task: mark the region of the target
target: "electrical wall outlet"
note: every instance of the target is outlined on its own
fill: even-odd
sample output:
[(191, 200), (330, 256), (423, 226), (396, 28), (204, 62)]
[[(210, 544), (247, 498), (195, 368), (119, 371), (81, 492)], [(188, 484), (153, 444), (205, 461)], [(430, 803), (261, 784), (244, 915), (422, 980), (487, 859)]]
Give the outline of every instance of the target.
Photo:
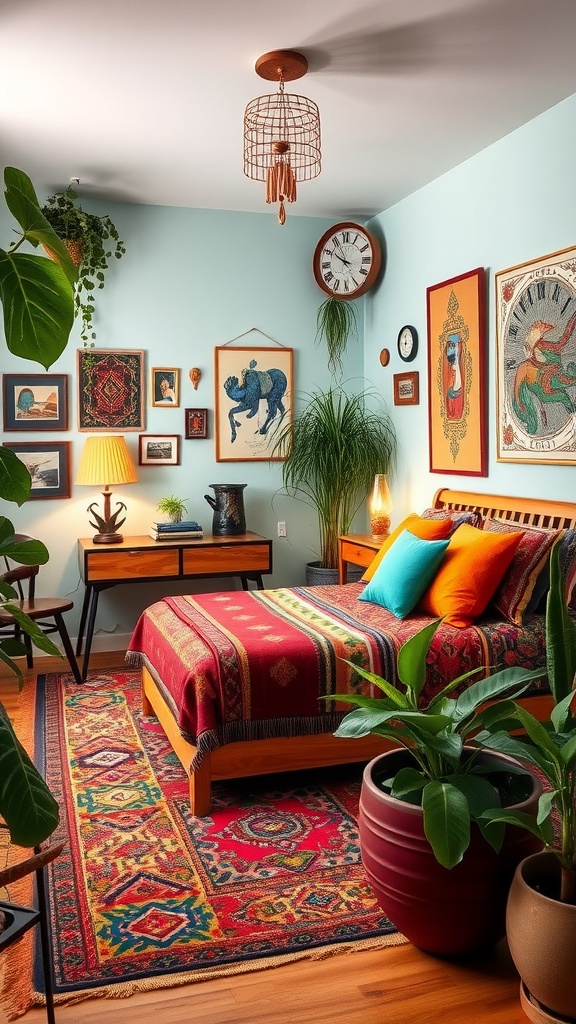
[(282, 537), (284, 538), (287, 536), (286, 523), (284, 522), (277, 522), (277, 533), (278, 537)]

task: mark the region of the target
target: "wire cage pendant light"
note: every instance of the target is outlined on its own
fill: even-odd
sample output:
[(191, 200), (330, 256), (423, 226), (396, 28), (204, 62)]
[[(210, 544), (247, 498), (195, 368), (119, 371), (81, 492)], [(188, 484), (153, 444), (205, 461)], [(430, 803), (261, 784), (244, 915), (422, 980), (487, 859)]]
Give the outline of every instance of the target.
[(279, 203), (278, 220), (282, 225), (286, 222), (285, 202), (295, 202), (297, 198), (297, 182), (314, 179), (321, 171), (320, 120), (318, 106), (306, 97), (285, 92), (284, 83), (302, 77), (308, 69), (308, 60), (297, 51), (279, 50), (264, 54), (256, 61), (255, 70), (264, 79), (278, 82), (278, 92), (257, 97), (248, 103), (244, 115), (244, 172), (248, 178), (266, 182), (266, 203)]

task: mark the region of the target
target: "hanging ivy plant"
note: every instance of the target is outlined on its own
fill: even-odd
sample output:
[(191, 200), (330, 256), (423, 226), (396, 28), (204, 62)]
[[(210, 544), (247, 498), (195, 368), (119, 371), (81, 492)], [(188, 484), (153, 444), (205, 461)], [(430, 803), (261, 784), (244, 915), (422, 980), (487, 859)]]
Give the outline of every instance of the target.
[(316, 343), (325, 340), (328, 352), (328, 366), (333, 375), (342, 371), (342, 357), (348, 341), (351, 336), (358, 337), (357, 311), (352, 301), (331, 296), (322, 303), (317, 312), (317, 324)]
[(78, 277), (75, 287), (75, 315), (81, 317), (81, 338), (85, 347), (93, 347), (96, 335), (93, 326), (93, 316), (95, 309), (95, 291), (104, 287), (106, 270), (113, 255), (118, 260), (125, 254), (125, 247), (114, 224), (108, 215), (100, 216), (84, 212), (77, 203), (78, 193), (70, 187), (65, 192), (57, 193), (49, 198), (41, 210), (56, 233), (65, 243), (72, 259), (78, 268)]

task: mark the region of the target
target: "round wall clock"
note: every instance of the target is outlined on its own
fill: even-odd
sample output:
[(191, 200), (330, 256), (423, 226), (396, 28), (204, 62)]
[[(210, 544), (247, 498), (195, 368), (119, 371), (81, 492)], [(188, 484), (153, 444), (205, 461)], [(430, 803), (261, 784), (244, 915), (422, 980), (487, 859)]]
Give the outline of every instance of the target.
[(406, 325), (400, 329), (398, 336), (398, 351), (401, 358), (407, 362), (412, 361), (416, 356), (418, 349), (418, 337), (416, 329), (410, 325)]
[(355, 299), (365, 293), (374, 283), (379, 272), (381, 264), (381, 250), (378, 240), (363, 226), (350, 222), (343, 222), (335, 225), (322, 236), (316, 247), (313, 259), (313, 269), (316, 282), (324, 292), (333, 297)]

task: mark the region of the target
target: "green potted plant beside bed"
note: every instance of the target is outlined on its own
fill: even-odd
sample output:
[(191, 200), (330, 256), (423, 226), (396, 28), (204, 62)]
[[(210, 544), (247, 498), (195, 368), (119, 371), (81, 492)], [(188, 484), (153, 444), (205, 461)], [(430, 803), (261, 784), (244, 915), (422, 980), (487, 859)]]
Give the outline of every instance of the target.
[(78, 268), (78, 276), (75, 288), (75, 309), (81, 320), (81, 337), (85, 345), (93, 346), (96, 335), (93, 326), (93, 316), (95, 309), (95, 290), (104, 288), (106, 272), (112, 255), (119, 260), (125, 253), (125, 247), (114, 224), (108, 215), (100, 216), (86, 212), (77, 204), (78, 194), (71, 186), (64, 192), (56, 193), (48, 199), (42, 209), (44, 215), (58, 236), (65, 242), (73, 262)]
[(320, 541), (320, 559), (307, 565), (307, 583), (337, 583), (338, 537), (349, 532), (354, 517), (370, 490), (376, 473), (388, 473), (394, 463), (396, 448), (395, 428), (385, 411), (372, 408), (374, 394), (369, 390), (348, 394), (341, 386), (310, 394), (302, 411), (282, 431), (273, 448), (273, 455), (284, 459), (282, 466), (283, 485), (286, 492), (311, 506), (317, 512)]
[[(535, 767), (547, 781), (546, 790), (540, 798), (536, 821), (517, 810), (491, 808), (485, 814), (489, 821), (509, 822), (526, 829), (545, 845), (544, 851), (529, 857), (519, 864), (512, 883), (507, 907), (507, 934), (510, 951), (521, 978), (521, 1001), (529, 1020), (542, 1023), (576, 1021), (576, 980), (575, 959), (576, 939), (576, 625), (567, 608), (557, 542), (552, 552), (550, 562), (550, 589), (547, 601), (547, 666), (549, 685), (554, 701), (549, 721), (542, 723), (513, 701), (498, 702), (486, 720), (487, 731), (478, 737), (487, 748), (512, 755), (526, 765)], [(526, 738), (511, 733), (520, 729)]]
[(473, 734), (483, 725), (483, 705), (511, 689), (516, 697), (543, 671), (508, 668), (470, 684), (455, 698), (453, 692), (467, 682), (472, 672), (456, 678), (425, 704), (421, 699), (426, 677), (426, 661), (429, 647), (440, 620), (435, 620), (402, 645), (397, 658), (401, 690), (381, 677), (356, 666), (357, 673), (382, 692), (381, 698), (341, 693), (331, 698), (357, 706), (342, 721), (335, 735), (343, 737), (361, 737), (372, 733), (390, 740), (398, 748), (379, 756), (367, 765), (363, 776), (359, 820), (362, 860), (381, 907), (400, 931), (421, 948), (440, 955), (460, 956), (491, 945), (504, 935), (506, 893), (518, 862), (542, 846), (535, 837), (516, 828), (489, 825), (481, 815), (493, 805), (517, 805), (526, 815), (535, 814), (541, 787), (538, 779), (514, 760), (483, 751), (472, 745)]

